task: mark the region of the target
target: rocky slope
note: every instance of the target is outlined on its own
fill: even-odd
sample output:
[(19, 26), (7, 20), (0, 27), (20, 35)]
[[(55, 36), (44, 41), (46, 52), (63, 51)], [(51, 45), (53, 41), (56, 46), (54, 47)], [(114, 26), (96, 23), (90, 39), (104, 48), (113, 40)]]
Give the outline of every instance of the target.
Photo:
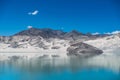
[(72, 55), (83, 57), (88, 57), (98, 55), (103, 53), (103, 51), (97, 48), (92, 46), (85, 43), (79, 42), (81, 43), (75, 43), (71, 45), (70, 46), (67, 50), (68, 51), (67, 55), (71, 56)]

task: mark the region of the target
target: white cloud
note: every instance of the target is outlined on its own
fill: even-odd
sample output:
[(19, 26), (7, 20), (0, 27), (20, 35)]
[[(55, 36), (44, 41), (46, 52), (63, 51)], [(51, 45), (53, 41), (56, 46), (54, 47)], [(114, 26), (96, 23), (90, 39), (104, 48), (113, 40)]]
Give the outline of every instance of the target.
[(28, 15), (36, 15), (40, 12), (38, 10), (34, 10), (36, 11), (30, 12), (29, 11)]
[(31, 26), (26, 27), (29, 29), (34, 28)]
[(92, 35), (99, 35), (101, 33), (95, 32), (97, 33), (92, 33)]
[(112, 32), (112, 34), (116, 34), (120, 33), (120, 31), (116, 31)]
[(104, 34), (106, 34), (113, 35), (111, 34), (116, 34), (120, 33), (120, 31), (116, 30), (118, 31), (108, 32)]

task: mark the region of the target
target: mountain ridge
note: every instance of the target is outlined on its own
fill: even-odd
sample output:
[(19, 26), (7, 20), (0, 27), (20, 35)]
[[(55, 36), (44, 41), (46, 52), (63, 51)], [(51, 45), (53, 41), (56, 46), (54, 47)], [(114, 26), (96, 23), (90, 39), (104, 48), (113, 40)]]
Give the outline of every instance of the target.
[(67, 39), (75, 40), (83, 38), (87, 40), (91, 38), (92, 39), (96, 39), (96, 38), (108, 36), (108, 35), (101, 34), (93, 35), (89, 33), (90, 34), (86, 33), (86, 34), (80, 32), (76, 30), (73, 30), (69, 32), (65, 32), (61, 30), (55, 30), (48, 28), (40, 28), (42, 29), (36, 28), (29, 28), (31, 29), (24, 30), (17, 33), (12, 36), (40, 36), (44, 38), (54, 38), (65, 39), (69, 40)]
[[(99, 39), (103, 39), (102, 41), (106, 41), (105, 44), (108, 44), (109, 38), (112, 41), (116, 40), (120, 38), (120, 34), (117, 34), (113, 36), (119, 36), (119, 38), (113, 37), (112, 37), (113, 35), (100, 35), (84, 34), (80, 32), (74, 30), (70, 32), (64, 32), (60, 30), (54, 30), (47, 28), (41, 29), (35, 28), (31, 28), (27, 30), (24, 30), (15, 34), (12, 36), (0, 36), (0, 53), (3, 52), (27, 52), (48, 53), (56, 53), (53, 55), (58, 55), (62, 54), (62, 55), (79, 56), (86, 57), (90, 56), (99, 55), (103, 53), (103, 48), (100, 47), (96, 45), (95, 44), (101, 44), (104, 42), (99, 42)], [(94, 44), (95, 41), (98, 42)], [(72, 45), (72, 44), (76, 44), (77, 45)], [(114, 43), (117, 44), (117, 43), (118, 42)], [(108, 47), (107, 47), (108, 49), (110, 48)], [(108, 45), (103, 45), (106, 46)], [(105, 40), (104, 39), (105, 38)]]

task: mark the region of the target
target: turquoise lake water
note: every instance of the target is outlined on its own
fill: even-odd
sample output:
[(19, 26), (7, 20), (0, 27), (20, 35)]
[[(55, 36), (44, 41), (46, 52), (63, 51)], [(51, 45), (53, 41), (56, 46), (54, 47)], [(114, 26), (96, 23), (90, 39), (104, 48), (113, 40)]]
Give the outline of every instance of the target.
[(27, 59), (28, 58), (24, 59), (20, 58), (21, 59), (14, 59), (2, 61), (0, 61), (0, 80), (120, 80), (120, 57), (118, 56), (113, 57), (111, 56), (100, 56), (102, 57), (89, 58), (83, 59), (75, 58), (53, 58), (51, 59), (47, 58)]

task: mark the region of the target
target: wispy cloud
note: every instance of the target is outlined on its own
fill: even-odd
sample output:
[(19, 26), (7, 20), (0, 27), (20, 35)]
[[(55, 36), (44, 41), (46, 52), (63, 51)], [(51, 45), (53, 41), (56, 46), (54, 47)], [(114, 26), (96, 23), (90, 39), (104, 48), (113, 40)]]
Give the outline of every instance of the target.
[(94, 33), (91, 34), (93, 35), (99, 35), (101, 33), (96, 32)]
[(33, 16), (38, 14), (39, 12), (40, 11), (36, 10), (32, 12), (27, 13), (29, 14), (27, 15), (33, 15)]
[(104, 34), (109, 34), (109, 35), (113, 34), (117, 34), (120, 33), (120, 31), (116, 30), (118, 31), (108, 32)]
[[(120, 31), (118, 30), (111, 32), (104, 32), (103, 34), (113, 35), (116, 34), (120, 33)], [(98, 32), (94, 32), (96, 33), (92, 33), (92, 35), (97, 35), (102, 34)]]
[(33, 26), (27, 26), (28, 30), (29, 29), (33, 28)]

